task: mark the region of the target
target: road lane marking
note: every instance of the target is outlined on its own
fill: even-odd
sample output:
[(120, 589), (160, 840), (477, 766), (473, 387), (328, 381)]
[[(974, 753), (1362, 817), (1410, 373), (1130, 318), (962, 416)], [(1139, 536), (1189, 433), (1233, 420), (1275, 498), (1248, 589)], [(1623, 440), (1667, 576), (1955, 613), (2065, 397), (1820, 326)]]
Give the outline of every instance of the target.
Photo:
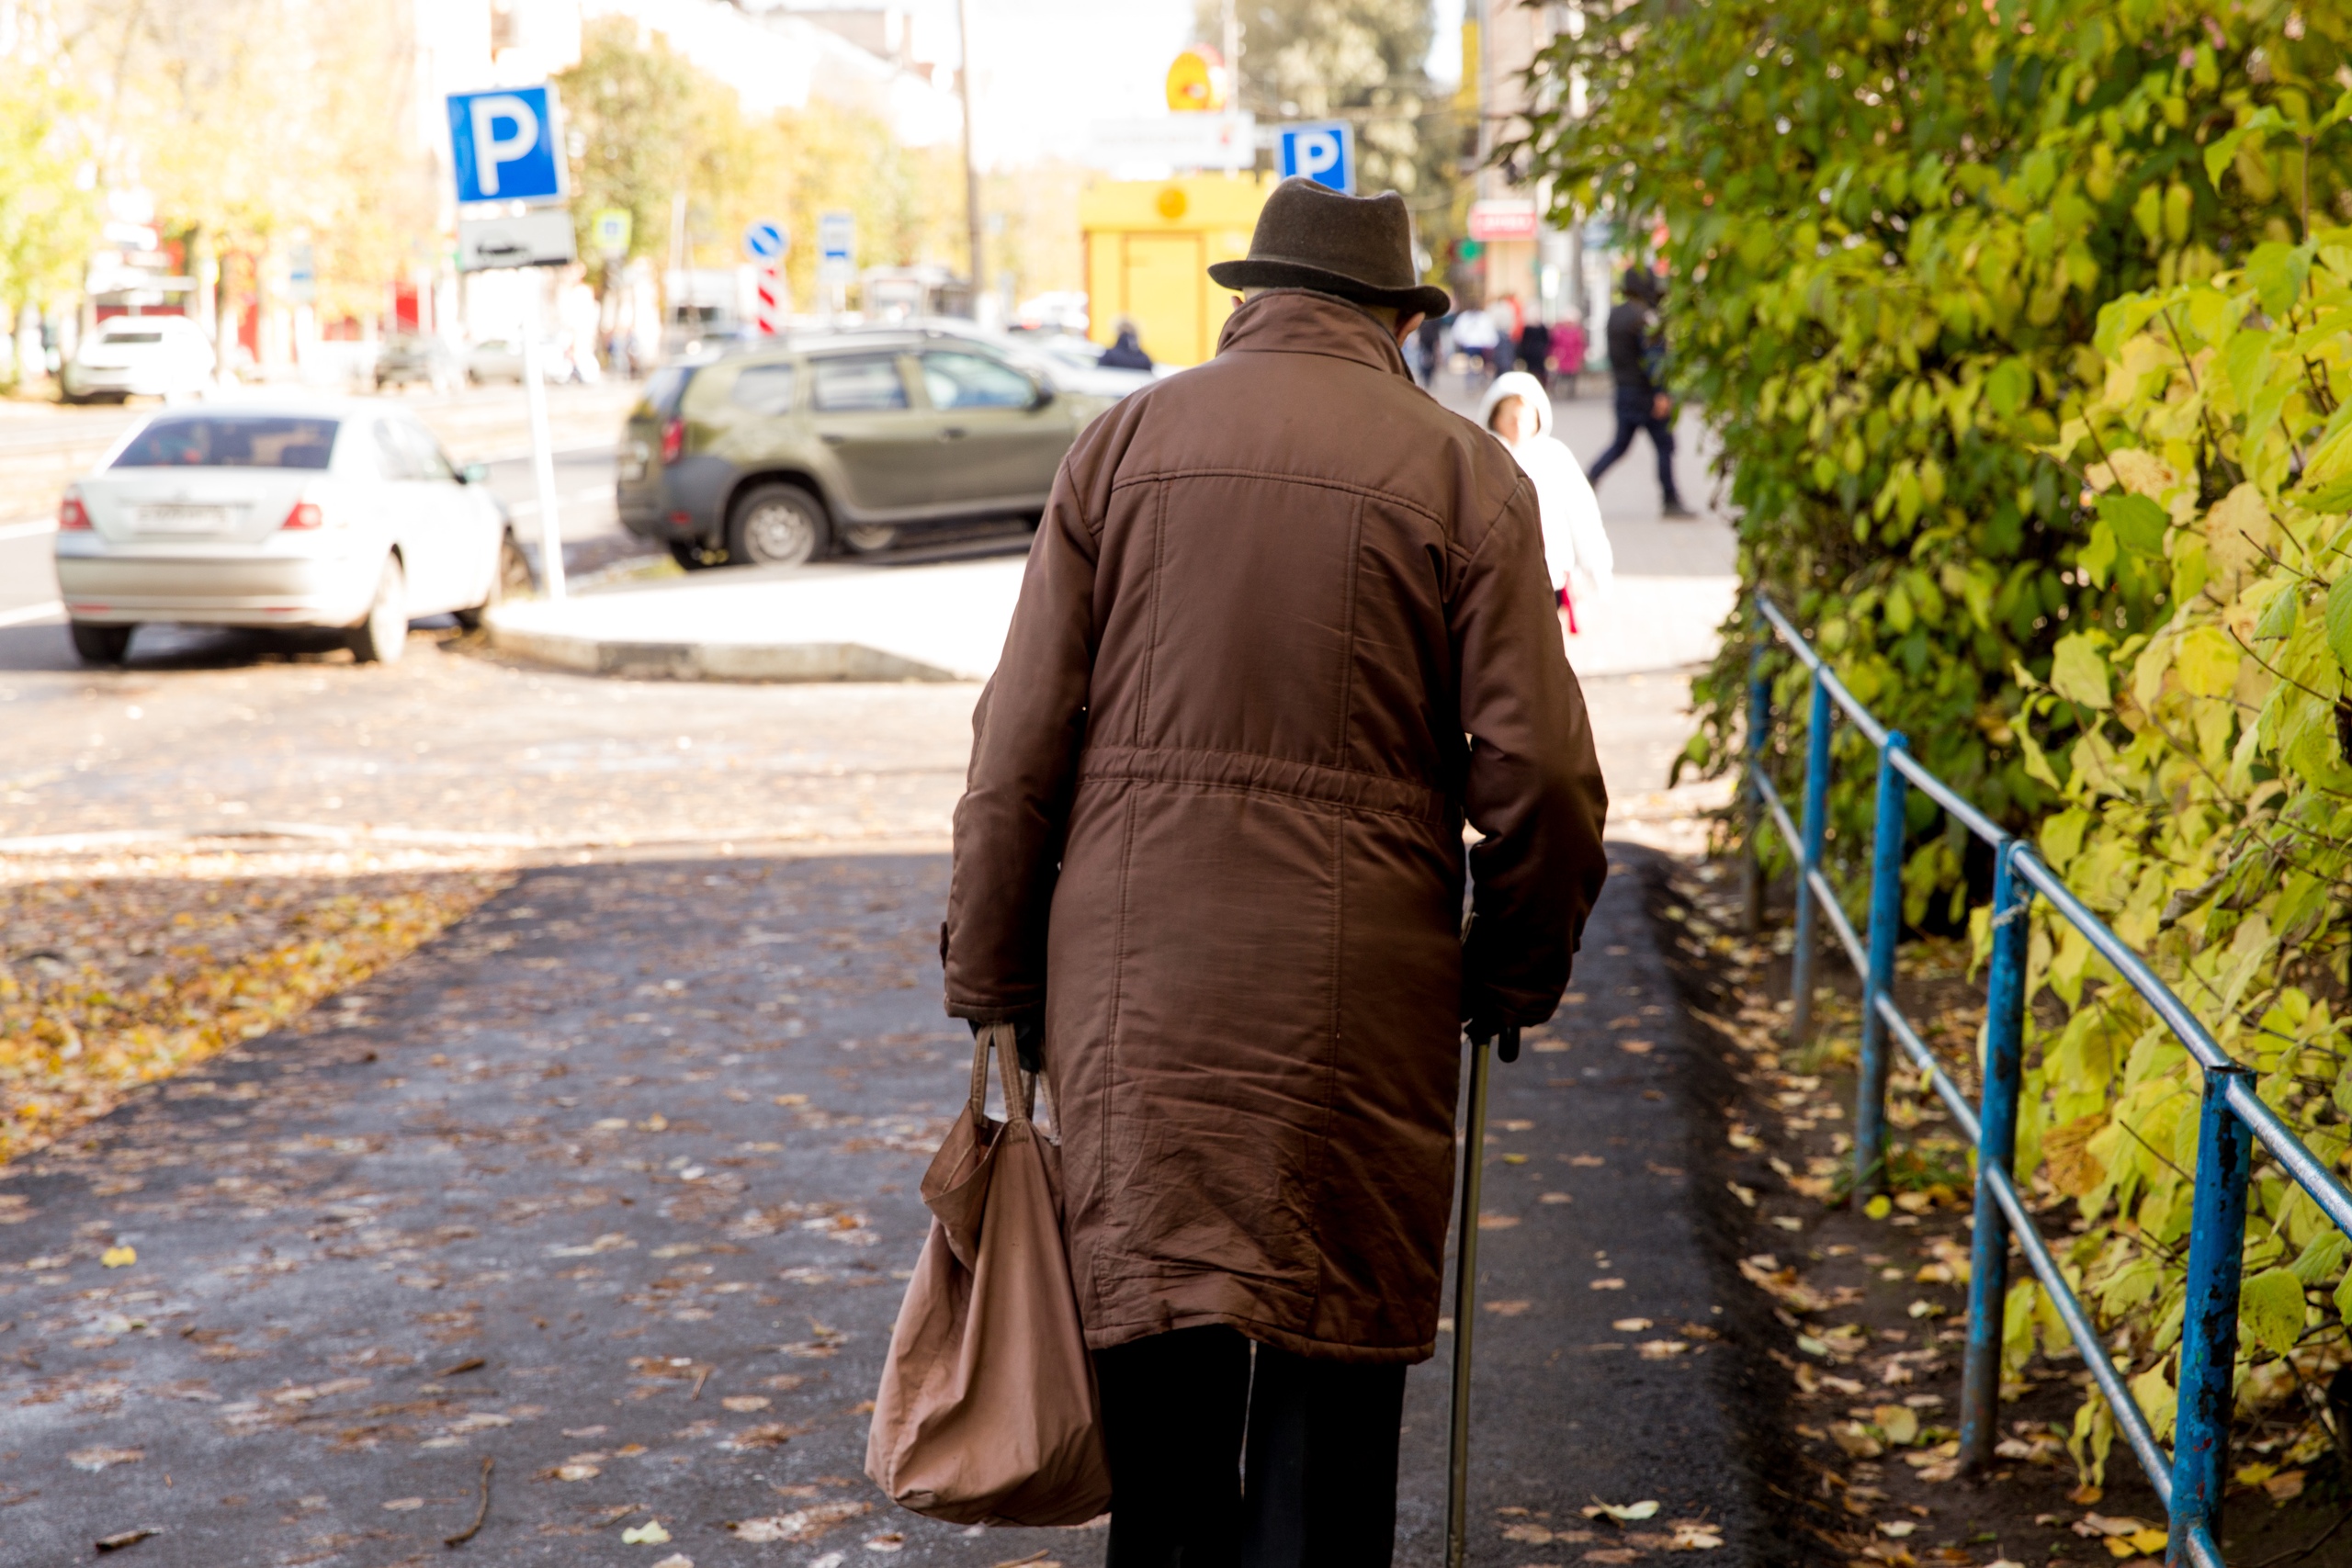
[(9, 610), (0, 610), (0, 627), (7, 627), (40, 620), (63, 613), (64, 607), (61, 601), (53, 600), (43, 603), (23, 606)]

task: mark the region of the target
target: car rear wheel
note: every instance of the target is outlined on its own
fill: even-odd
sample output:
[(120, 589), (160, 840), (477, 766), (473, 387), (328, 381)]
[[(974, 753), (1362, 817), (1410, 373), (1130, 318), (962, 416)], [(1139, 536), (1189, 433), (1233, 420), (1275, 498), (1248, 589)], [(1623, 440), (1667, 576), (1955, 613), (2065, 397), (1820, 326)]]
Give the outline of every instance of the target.
[(888, 548), (897, 539), (899, 530), (894, 525), (876, 524), (854, 524), (842, 528), (841, 535), (843, 543), (853, 551), (862, 554), (872, 554)]
[(78, 657), (84, 663), (95, 666), (118, 666), (124, 663), (136, 626), (125, 625), (105, 625), (74, 622), (70, 628), (73, 643)]
[(501, 603), (530, 597), (537, 590), (536, 578), (528, 558), (511, 535), (503, 535), (496, 569), (487, 597), (480, 605), (455, 613), (459, 626), (469, 631), (479, 629), (489, 609)]
[(824, 509), (816, 497), (795, 484), (773, 483), (753, 488), (736, 505), (729, 528), (729, 551), (731, 561), (751, 565), (801, 565), (822, 554), (830, 530)]
[(396, 662), (404, 651), (408, 627), (404, 574), (398, 558), (388, 557), (379, 580), (375, 600), (366, 619), (347, 634), (347, 643), (358, 662)]

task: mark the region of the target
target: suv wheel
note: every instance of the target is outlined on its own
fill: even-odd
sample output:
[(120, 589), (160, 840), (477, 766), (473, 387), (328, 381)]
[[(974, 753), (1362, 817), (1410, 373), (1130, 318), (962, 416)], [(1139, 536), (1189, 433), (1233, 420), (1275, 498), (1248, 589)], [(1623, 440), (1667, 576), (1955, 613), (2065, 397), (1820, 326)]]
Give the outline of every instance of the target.
[(77, 655), (84, 663), (95, 666), (119, 666), (125, 661), (136, 626), (124, 625), (106, 625), (74, 622), (70, 626), (72, 640)]
[(745, 565), (800, 565), (822, 555), (831, 530), (822, 504), (806, 490), (793, 484), (773, 483), (754, 487), (738, 502), (730, 520), (728, 539), (729, 559)]

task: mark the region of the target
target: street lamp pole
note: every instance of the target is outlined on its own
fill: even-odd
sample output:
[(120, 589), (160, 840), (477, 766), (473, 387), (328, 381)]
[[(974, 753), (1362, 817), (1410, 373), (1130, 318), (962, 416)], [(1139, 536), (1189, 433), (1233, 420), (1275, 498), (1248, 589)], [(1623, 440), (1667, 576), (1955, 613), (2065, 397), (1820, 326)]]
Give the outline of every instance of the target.
[(959, 74), (967, 201), (968, 266), (974, 316), (978, 317), (979, 300), (984, 288), (983, 244), (979, 186), (973, 141), (972, 90), (973, 60), (969, 19), (969, 0), (956, 0), (962, 64)]

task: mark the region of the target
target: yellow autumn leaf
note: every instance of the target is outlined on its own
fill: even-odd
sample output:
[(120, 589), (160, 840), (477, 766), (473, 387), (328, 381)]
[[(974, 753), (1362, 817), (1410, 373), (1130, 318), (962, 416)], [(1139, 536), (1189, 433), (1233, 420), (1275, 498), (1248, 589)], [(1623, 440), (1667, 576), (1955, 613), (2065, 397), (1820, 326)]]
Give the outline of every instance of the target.
[(2234, 686), (2243, 655), (2237, 644), (2222, 628), (2211, 625), (2196, 626), (2180, 637), (2174, 663), (2185, 689), (2197, 697), (2212, 698), (2228, 694)]
[(107, 1249), (102, 1255), (101, 1261), (103, 1266), (109, 1269), (127, 1267), (136, 1263), (138, 1257), (135, 1247), (128, 1246), (118, 1246)]

